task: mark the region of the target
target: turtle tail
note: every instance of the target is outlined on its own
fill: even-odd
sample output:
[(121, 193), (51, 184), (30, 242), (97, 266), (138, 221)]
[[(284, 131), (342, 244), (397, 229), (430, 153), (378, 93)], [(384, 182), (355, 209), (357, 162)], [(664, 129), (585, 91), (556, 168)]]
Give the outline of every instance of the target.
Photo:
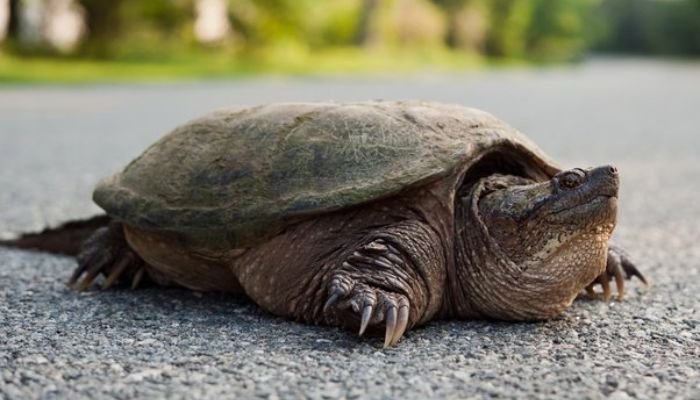
[(36, 250), (46, 252), (75, 256), (78, 254), (82, 243), (97, 229), (108, 225), (112, 219), (106, 215), (99, 215), (94, 217), (86, 219), (69, 221), (55, 228), (47, 228), (40, 232), (24, 234), (18, 238), (10, 240), (0, 240), (0, 246), (15, 248)]

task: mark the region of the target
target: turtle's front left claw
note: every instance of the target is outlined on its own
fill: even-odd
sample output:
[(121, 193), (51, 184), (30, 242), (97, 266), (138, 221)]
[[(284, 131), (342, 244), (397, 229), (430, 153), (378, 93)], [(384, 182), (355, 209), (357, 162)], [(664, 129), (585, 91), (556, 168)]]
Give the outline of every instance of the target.
[(373, 309), (373, 305), (372, 304), (368, 304), (364, 307), (361, 318), (361, 323), (359, 331), (359, 336), (362, 336), (366, 329), (370, 321), (372, 314)]
[(410, 305), (409, 301), (403, 294), (388, 292), (361, 282), (356, 282), (351, 278), (339, 274), (331, 279), (328, 292), (328, 297), (323, 308), (324, 313), (338, 316), (349, 321), (348, 325), (353, 325), (358, 321), (357, 314), (359, 314), (359, 336), (363, 335), (369, 327), (381, 328), (379, 324), (384, 323), (384, 347), (388, 347), (396, 344), (404, 334), (408, 326)]
[(398, 342), (405, 332), (408, 324), (409, 311), (409, 307), (408, 302), (404, 297), (400, 301), (398, 315), (397, 329), (396, 330), (393, 338), (391, 343), (398, 343)]
[(392, 305), (387, 309), (386, 322), (385, 335), (384, 348), (388, 347), (393, 344), (393, 339), (396, 332), (397, 318), (397, 310), (396, 306)]

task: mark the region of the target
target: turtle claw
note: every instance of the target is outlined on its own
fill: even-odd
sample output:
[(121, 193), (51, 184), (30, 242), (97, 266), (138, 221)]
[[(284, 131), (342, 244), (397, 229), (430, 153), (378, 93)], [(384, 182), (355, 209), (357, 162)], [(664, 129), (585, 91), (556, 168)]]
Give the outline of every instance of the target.
[(402, 294), (387, 292), (382, 289), (375, 288), (363, 283), (355, 283), (349, 278), (336, 276), (331, 281), (328, 293), (328, 297), (323, 308), (324, 313), (339, 317), (345, 325), (356, 323), (359, 313), (359, 328), (358, 333), (361, 337), (371, 325), (377, 327), (384, 321), (384, 348), (394, 345), (401, 339), (407, 328), (410, 308), (408, 299)]
[(409, 311), (410, 308), (406, 300), (406, 304), (400, 304), (399, 306), (397, 327), (395, 331), (393, 336), (392, 343), (398, 343), (398, 342), (405, 332), (407, 328), (408, 323)]
[(397, 308), (392, 304), (387, 311), (386, 322), (385, 338), (384, 345), (384, 349), (392, 345), (397, 323)]
[(132, 290), (138, 288), (138, 287), (142, 280), (145, 272), (145, 268), (139, 268), (136, 272), (132, 280), (131, 288)]
[(334, 293), (329, 296), (329, 297), (325, 304), (324, 303), (323, 311), (326, 312), (330, 309), (331, 306), (335, 305), (338, 301), (340, 297), (338, 293)]
[(85, 264), (79, 263), (78, 267), (75, 269), (68, 282), (68, 286), (73, 287), (74, 287), (76, 283), (80, 277), (85, 271), (87, 268), (87, 264)]
[(101, 289), (106, 290), (113, 286), (114, 284), (130, 265), (134, 261), (134, 257), (131, 253), (127, 253), (115, 266), (113, 270), (109, 274), (103, 284)]
[(650, 281), (639, 271), (634, 263), (630, 259), (624, 251), (620, 251), (620, 266), (629, 280), (632, 277), (636, 277), (647, 287), (651, 287)]
[(367, 304), (364, 308), (362, 313), (361, 322), (361, 323), (358, 335), (361, 336), (363, 335), (370, 321), (370, 319), (372, 315), (373, 307), (371, 304)]
[(126, 244), (120, 224), (112, 224), (107, 227), (97, 229), (83, 244), (80, 252), (77, 256), (78, 266), (73, 273), (68, 283), (69, 286), (77, 290), (83, 291), (88, 289), (99, 275), (103, 273), (106, 277), (101, 289), (107, 289), (122, 281), (123, 278), (131, 279), (131, 287), (135, 288), (145, 281), (145, 264)]
[[(78, 289), (84, 286), (87, 288), (97, 274), (94, 270), (96, 265), (101, 265), (107, 262), (105, 254), (101, 252), (99, 244), (108, 234), (108, 227), (103, 227), (96, 230), (83, 244), (80, 252), (77, 256), (78, 266), (74, 271), (68, 283), (72, 287)], [(87, 272), (88, 276), (78, 285), (78, 281), (82, 275)], [(91, 279), (87, 279), (90, 275), (94, 275)]]
[(83, 279), (78, 283), (77, 282), (73, 284), (73, 288), (81, 291), (85, 291), (91, 285), (94, 280), (99, 274), (101, 270), (108, 261), (107, 257), (103, 256), (96, 262), (89, 266), (86, 270), (87, 272)]
[(328, 298), (323, 308), (324, 313), (326, 312), (333, 306), (342, 298), (348, 295), (348, 294), (352, 288), (353, 283), (350, 279), (339, 276), (336, 276), (331, 280), (330, 285), (328, 292)]
[(607, 262), (605, 270), (593, 283), (589, 284), (586, 288), (587, 293), (592, 297), (597, 297), (594, 287), (596, 284), (600, 284), (603, 290), (603, 297), (606, 302), (609, 302), (612, 296), (609, 282), (614, 279), (617, 291), (617, 296), (618, 300), (623, 300), (625, 292), (625, 280), (629, 280), (636, 276), (648, 288), (650, 284), (646, 277), (642, 274), (631, 260), (625, 251), (614, 245), (609, 245)]

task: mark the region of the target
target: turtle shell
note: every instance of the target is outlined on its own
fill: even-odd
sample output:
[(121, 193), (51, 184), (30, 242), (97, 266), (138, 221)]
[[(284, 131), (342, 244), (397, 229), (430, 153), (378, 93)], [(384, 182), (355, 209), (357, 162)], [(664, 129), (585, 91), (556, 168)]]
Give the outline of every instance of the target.
[(546, 174), (554, 174), (559, 169), (529, 139), (490, 114), (479, 110), (453, 105), (419, 102), (377, 102), (341, 103), (295, 103), (267, 105), (244, 109), (218, 111), (184, 124), (159, 140), (120, 172), (100, 182), (94, 193), (94, 200), (111, 216), (141, 228), (196, 234), (223, 232), (236, 241), (250, 240), (294, 220), (377, 200), (467, 169), (485, 154), (493, 151), (508, 150), (510, 156), (536, 166)]

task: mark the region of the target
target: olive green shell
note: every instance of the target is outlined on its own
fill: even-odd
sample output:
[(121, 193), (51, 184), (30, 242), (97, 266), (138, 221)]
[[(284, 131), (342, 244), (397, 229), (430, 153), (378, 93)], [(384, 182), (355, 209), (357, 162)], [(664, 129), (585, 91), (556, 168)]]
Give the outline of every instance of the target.
[(458, 168), (465, 169), (484, 152), (499, 147), (512, 147), (553, 174), (557, 169), (537, 147), (524, 136), (486, 112), (454, 105), (417, 102), (364, 102), (350, 104), (316, 103), (275, 104), (244, 109), (218, 111), (180, 126), (151, 146), (122, 171), (100, 182), (94, 193), (94, 200), (112, 216), (141, 228), (197, 234), (224, 233), (232, 239), (263, 235), (273, 227), (283, 226), (285, 222), (375, 200), (449, 175)]

